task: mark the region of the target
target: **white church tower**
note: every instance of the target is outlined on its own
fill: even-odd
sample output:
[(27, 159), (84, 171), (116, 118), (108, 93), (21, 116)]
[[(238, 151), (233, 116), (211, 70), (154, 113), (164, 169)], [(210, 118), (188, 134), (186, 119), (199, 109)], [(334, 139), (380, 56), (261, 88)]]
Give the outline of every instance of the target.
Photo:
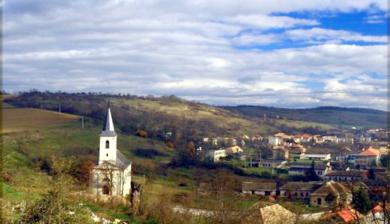
[(105, 127), (102, 131), (100, 135), (99, 159), (99, 164), (101, 164), (105, 161), (107, 161), (111, 162), (115, 164), (116, 163), (117, 151), (117, 135), (115, 131), (110, 108), (108, 108)]
[(117, 135), (115, 131), (110, 108), (108, 108), (105, 126), (100, 134), (99, 155), (98, 165), (94, 167), (91, 174), (91, 191), (93, 194), (100, 195), (119, 196), (126, 197), (131, 193), (131, 176), (132, 164), (117, 148)]

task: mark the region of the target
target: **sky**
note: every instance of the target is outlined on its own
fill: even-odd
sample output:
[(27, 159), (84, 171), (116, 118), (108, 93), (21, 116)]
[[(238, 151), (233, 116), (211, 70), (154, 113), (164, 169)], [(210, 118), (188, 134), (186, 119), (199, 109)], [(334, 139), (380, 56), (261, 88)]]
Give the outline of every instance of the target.
[(387, 0), (353, 0), (194, 0), (183, 1), (173, 0), (80, 0), (74, 1), (52, 0), (6, 0), (2, 2), (3, 18), (3, 89), (12, 92), (35, 89), (55, 91), (121, 93), (140, 95), (174, 95), (190, 100), (217, 105), (259, 105), (294, 108), (325, 106), (364, 107), (386, 110), (387, 100), (387, 54), (388, 41), (387, 22), (389, 18)]

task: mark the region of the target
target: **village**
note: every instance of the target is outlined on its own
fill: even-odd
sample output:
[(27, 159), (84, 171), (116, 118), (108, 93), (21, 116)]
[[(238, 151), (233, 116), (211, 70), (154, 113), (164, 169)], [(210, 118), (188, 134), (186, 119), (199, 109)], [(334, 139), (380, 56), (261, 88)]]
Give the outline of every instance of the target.
[[(343, 223), (355, 222), (359, 220), (364, 223), (386, 223), (383, 207), (389, 208), (385, 203), (387, 187), (387, 157), (389, 150), (386, 138), (387, 132), (383, 129), (368, 129), (366, 130), (351, 130), (351, 132), (325, 135), (299, 134), (291, 135), (281, 132), (268, 136), (254, 136), (250, 137), (245, 135), (237, 138), (220, 137), (214, 138), (204, 138), (197, 150), (199, 156), (203, 155), (204, 159), (216, 164), (233, 164), (246, 172), (260, 178), (259, 180), (242, 182), (241, 193), (245, 195), (258, 195), (266, 201), (271, 200), (285, 199), (302, 202), (310, 206), (321, 208), (322, 212), (312, 215), (309, 219), (326, 221), (333, 220)], [(356, 200), (356, 191), (366, 196), (372, 203), (366, 214), (362, 214), (355, 210), (352, 205)], [(295, 216), (291, 212), (276, 204), (273, 209), (279, 209), (281, 214), (286, 213)]]
[[(386, 212), (389, 207), (386, 203), (387, 179), (387, 157), (389, 150), (386, 140), (386, 131), (382, 129), (370, 129), (362, 131), (351, 132), (343, 135), (322, 135), (300, 134), (291, 135), (281, 132), (268, 136), (244, 136), (237, 138), (222, 137), (216, 138), (203, 138), (196, 147), (196, 157), (204, 163), (208, 163), (227, 166), (240, 169), (245, 175), (255, 177), (250, 181), (242, 181), (239, 194), (257, 196), (259, 201), (254, 205), (259, 207), (264, 223), (282, 222), (295, 224), (297, 220), (322, 222), (333, 221), (340, 223), (350, 223), (358, 221), (365, 223), (387, 223)], [(140, 203), (141, 186), (131, 182), (131, 163), (116, 148), (116, 135), (110, 109), (108, 108), (106, 124), (100, 136), (99, 162), (92, 172), (93, 177), (91, 182), (92, 194), (100, 197), (126, 197), (131, 196), (131, 204)], [(299, 202), (316, 209), (315, 213), (296, 214), (278, 204), (278, 200), (285, 200)], [(210, 216), (213, 211), (180, 207), (171, 208), (177, 213), (189, 213), (196, 216)], [(365, 213), (357, 211), (356, 206), (361, 206)], [(107, 175), (107, 170), (113, 170), (115, 174)], [(272, 213), (279, 212), (277, 217)]]

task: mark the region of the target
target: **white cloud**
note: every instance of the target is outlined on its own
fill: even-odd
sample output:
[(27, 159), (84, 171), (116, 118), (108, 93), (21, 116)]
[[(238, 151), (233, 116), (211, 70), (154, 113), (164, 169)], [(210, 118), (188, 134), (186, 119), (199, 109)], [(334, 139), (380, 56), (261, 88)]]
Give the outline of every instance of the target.
[[(119, 0), (115, 1), (91, 0), (70, 1), (14, 0), (5, 3), (4, 42), (4, 85), (7, 90), (26, 90), (32, 88), (73, 91), (96, 91), (125, 92), (142, 95), (151, 94), (175, 94), (188, 98), (218, 104), (265, 104), (277, 106), (312, 106), (330, 104), (384, 108), (387, 47), (385, 37), (364, 35), (350, 31), (323, 29), (317, 20), (295, 18), (291, 16), (277, 16), (272, 13), (281, 12), (328, 10), (333, 12), (369, 9), (374, 5), (380, 9), (387, 9), (383, 1), (318, 1), (308, 0), (273, 2), (261, 0), (228, 1), (224, 0), (210, 1), (203, 0), (189, 1)], [(298, 49), (288, 46), (265, 50), (251, 49), (252, 44), (264, 46), (283, 43), (287, 39), (306, 44)], [(365, 46), (354, 45), (349, 42), (366, 42)], [(319, 87), (311, 86), (312, 82), (322, 83)], [(277, 28), (280, 33), (272, 33)]]

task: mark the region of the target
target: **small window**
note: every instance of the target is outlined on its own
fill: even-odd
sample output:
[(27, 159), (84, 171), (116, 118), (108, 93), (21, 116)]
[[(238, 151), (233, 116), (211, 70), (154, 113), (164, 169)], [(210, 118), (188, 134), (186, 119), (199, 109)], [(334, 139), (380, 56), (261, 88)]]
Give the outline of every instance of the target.
[(106, 157), (108, 157), (108, 153), (107, 152)]
[(106, 142), (106, 149), (110, 148), (109, 147), (109, 143), (110, 144), (108, 140)]

